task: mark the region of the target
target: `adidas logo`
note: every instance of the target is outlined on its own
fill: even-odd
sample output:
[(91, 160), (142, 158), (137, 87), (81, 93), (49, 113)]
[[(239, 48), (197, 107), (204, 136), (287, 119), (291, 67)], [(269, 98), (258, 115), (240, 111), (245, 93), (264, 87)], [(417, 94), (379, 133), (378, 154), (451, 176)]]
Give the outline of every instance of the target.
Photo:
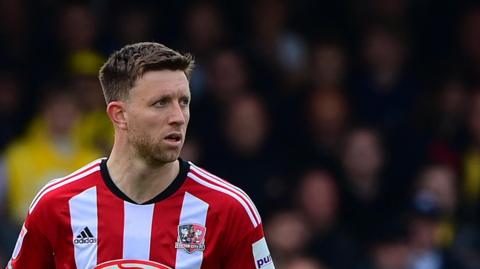
[(93, 235), (88, 227), (85, 227), (83, 231), (79, 234), (78, 234), (74, 240), (74, 244), (93, 244), (97, 242), (97, 240)]

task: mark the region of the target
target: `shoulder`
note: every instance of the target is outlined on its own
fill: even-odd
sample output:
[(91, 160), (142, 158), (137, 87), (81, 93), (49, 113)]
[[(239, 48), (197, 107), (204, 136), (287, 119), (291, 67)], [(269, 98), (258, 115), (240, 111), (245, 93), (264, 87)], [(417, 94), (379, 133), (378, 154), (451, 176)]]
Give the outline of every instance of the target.
[(51, 180), (40, 189), (32, 201), (28, 210), (28, 214), (32, 214), (33, 211), (40, 207), (47, 208), (52, 207), (57, 207), (60, 200), (60, 198), (68, 198), (85, 189), (92, 184), (86, 184), (87, 180), (93, 178), (91, 176), (100, 175), (100, 166), (102, 159), (98, 159), (63, 177)]
[(227, 181), (211, 173), (204, 169), (197, 166), (189, 161), (190, 167), (187, 177), (196, 184), (200, 190), (199, 192), (209, 205), (211, 205), (213, 211), (215, 211), (224, 216), (228, 216), (237, 221), (244, 220), (255, 228), (261, 224), (261, 218), (256, 207), (248, 195), (243, 190)]

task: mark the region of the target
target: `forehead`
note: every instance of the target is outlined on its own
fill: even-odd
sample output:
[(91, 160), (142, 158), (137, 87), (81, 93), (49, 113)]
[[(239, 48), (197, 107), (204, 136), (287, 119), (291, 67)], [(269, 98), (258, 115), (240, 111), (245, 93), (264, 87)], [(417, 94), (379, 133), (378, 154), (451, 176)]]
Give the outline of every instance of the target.
[(162, 95), (189, 94), (189, 85), (188, 80), (186, 76), (183, 71), (162, 70), (160, 71), (149, 71), (145, 73), (141, 77), (136, 80), (135, 84), (130, 93), (130, 97), (138, 96), (147, 98)]

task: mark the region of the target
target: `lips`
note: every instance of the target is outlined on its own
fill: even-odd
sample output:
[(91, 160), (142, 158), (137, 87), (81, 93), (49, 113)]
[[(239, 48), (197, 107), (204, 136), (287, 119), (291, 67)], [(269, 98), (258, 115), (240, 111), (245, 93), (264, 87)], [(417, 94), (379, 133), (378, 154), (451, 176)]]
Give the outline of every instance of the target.
[(165, 135), (165, 140), (170, 141), (168, 142), (176, 143), (181, 141), (182, 139), (182, 134), (180, 133), (171, 133), (166, 136)]

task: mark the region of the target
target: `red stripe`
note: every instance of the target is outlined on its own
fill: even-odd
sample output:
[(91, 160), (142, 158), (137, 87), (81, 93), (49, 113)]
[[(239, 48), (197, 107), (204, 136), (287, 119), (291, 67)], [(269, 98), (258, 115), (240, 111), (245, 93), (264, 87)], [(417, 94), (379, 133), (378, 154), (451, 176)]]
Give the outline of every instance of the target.
[(73, 232), (71, 228), (71, 220), (70, 211), (68, 210), (67, 209), (68, 213), (67, 219), (68, 225), (68, 229), (65, 229), (65, 231), (66, 235), (62, 238), (69, 238), (67, 246), (66, 245), (65, 250), (68, 254), (64, 257), (71, 257), (71, 259), (66, 259), (69, 261), (63, 261), (69, 263), (71, 268), (76, 268), (74, 245), (71, 240), (73, 240)]
[[(255, 209), (254, 209), (252, 204), (249, 199), (244, 196), (246, 195), (229, 185), (231, 184), (223, 180), (224, 185), (219, 184), (219, 183), (204, 176), (199, 173), (193, 169), (190, 169), (190, 172), (203, 180), (204, 180), (210, 183), (219, 187), (230, 191), (238, 195), (247, 205), (251, 212), (251, 213), (259, 225), (262, 221), (257, 217)], [(216, 178), (212, 175), (211, 175), (207, 172), (205, 172), (206, 174), (211, 176), (212, 178)]]
[(150, 250), (150, 260), (156, 261), (171, 267), (174, 268), (175, 266), (176, 249), (174, 244), (178, 238), (178, 225), (180, 216), (181, 206), (183, 199), (183, 195), (174, 195), (168, 198), (168, 203), (164, 202), (156, 203), (154, 209), (152, 223), (151, 243)]
[(101, 184), (97, 186), (97, 204), (98, 226), (98, 242), (97, 263), (100, 263), (112, 260), (123, 258), (124, 216), (124, 201), (113, 195), (105, 184)]

